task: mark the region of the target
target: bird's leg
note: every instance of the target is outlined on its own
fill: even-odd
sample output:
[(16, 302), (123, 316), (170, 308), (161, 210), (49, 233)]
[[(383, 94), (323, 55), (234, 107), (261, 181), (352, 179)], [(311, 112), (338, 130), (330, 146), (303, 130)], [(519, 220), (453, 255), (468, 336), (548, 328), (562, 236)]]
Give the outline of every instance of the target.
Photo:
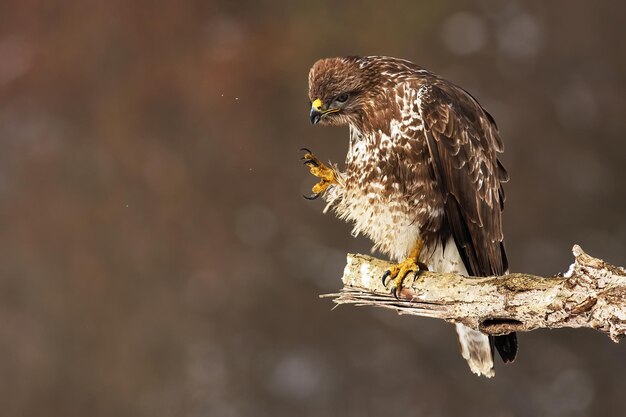
[(406, 277), (410, 272), (414, 272), (416, 276), (421, 271), (428, 270), (427, 266), (419, 260), (420, 255), (424, 246), (424, 242), (420, 239), (418, 239), (414, 247), (407, 258), (403, 261), (395, 265), (385, 272), (385, 273), (382, 277), (383, 285), (386, 285), (387, 278), (391, 278), (393, 282), (391, 291), (395, 298), (398, 299), (398, 293), (401, 291), (403, 282)]
[(300, 149), (306, 152), (304, 156), (300, 159), (304, 161), (303, 163), (309, 167), (311, 174), (321, 179), (320, 181), (312, 187), (313, 194), (310, 196), (304, 196), (304, 198), (311, 200), (318, 198), (330, 185), (337, 184), (337, 179), (334, 170), (328, 167), (316, 158), (309, 149), (305, 148)]

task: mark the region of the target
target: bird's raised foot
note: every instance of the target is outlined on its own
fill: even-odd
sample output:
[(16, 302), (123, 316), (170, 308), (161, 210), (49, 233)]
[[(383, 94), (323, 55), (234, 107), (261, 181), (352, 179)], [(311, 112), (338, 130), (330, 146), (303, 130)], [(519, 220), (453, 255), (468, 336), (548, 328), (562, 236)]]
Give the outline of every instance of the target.
[(317, 198), (331, 185), (337, 183), (336, 176), (334, 170), (328, 167), (324, 164), (316, 157), (312, 153), (308, 148), (302, 148), (299, 150), (306, 152), (301, 159), (305, 165), (309, 167), (311, 174), (321, 179), (320, 181), (313, 186), (312, 189), (313, 194), (309, 196), (302, 196), (306, 199), (313, 200)]
[(402, 262), (395, 265), (385, 272), (382, 277), (382, 282), (385, 287), (389, 277), (393, 283), (391, 290), (391, 292), (396, 299), (399, 299), (399, 294), (402, 289), (404, 280), (412, 271), (414, 275), (416, 279), (420, 272), (428, 270), (427, 266), (421, 262), (417, 261), (413, 258), (409, 257)]

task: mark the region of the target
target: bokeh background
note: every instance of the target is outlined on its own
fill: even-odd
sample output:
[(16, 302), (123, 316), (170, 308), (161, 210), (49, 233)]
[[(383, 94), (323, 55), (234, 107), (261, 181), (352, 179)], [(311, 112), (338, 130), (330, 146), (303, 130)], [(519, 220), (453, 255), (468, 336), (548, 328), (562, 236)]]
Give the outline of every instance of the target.
[(467, 88), (497, 118), (507, 149), (502, 159), (513, 178), (507, 186), (506, 231), (511, 270), (550, 275), (565, 270), (572, 261), (571, 246), (578, 242), (589, 253), (620, 265), (626, 264), (626, 117), (626, 57), (623, 2), (486, 0), (470, 1), (179, 1), (81, 1), (49, 2), (5, 0), (0, 13), (0, 412), (2, 416), (501, 416), (612, 416), (626, 408), (626, 347), (590, 330), (537, 331), (520, 335), (521, 351), (514, 366), (498, 365), (495, 380), (474, 378), (460, 355), (452, 326), (434, 320), (399, 317), (392, 312), (344, 307), (331, 311), (332, 302), (317, 295), (338, 290), (346, 252), (369, 252), (369, 242), (349, 236), (350, 227), (321, 211), (324, 204), (300, 198), (314, 182), (300, 162), (300, 146), (311, 147), (322, 159), (342, 162), (347, 148), (347, 129), (311, 127), (308, 118), (307, 75), (310, 65), (321, 56), (383, 54), (408, 58)]

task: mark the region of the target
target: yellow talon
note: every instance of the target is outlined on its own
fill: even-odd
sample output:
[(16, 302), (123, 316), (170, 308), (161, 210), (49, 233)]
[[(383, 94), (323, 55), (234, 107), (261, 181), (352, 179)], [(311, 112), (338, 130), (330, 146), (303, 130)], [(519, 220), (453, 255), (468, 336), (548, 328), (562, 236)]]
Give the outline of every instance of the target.
[(305, 155), (301, 158), (309, 168), (311, 173), (312, 174), (321, 180), (312, 187), (313, 196), (304, 198), (311, 199), (315, 199), (331, 185), (337, 183), (337, 179), (334, 170), (326, 166), (307, 149), (303, 148), (302, 150), (306, 151)]
[(390, 268), (382, 277), (383, 285), (385, 285), (387, 278), (391, 278), (393, 282), (391, 291), (395, 298), (399, 299), (398, 295), (401, 291), (403, 286), (403, 282), (408, 274), (412, 272), (418, 273), (422, 270), (427, 270), (426, 266), (418, 260), (423, 248), (423, 242), (420, 238), (414, 248), (406, 259)]

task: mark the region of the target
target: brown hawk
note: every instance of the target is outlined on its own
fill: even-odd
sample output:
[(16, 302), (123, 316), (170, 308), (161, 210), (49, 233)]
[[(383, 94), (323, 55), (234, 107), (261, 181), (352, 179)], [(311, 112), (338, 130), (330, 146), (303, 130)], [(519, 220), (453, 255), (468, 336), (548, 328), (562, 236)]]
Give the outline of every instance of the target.
[[(383, 281), (390, 276), (394, 295), (407, 274), (425, 267), (438, 272), (453, 272), (473, 276), (501, 275), (507, 272), (508, 265), (503, 243), (502, 216), (504, 197), (502, 184), (508, 180), (508, 175), (496, 155), (504, 150), (494, 119), (468, 92), (409, 61), (387, 57), (370, 56), (321, 59), (315, 63), (309, 73), (310, 118), (313, 124), (349, 125), (350, 137), (344, 171), (323, 165), (308, 149), (303, 161), (320, 180), (313, 188), (311, 199), (322, 195), (339, 217), (354, 224), (353, 235), (364, 234), (374, 242), (374, 248), (388, 255), (399, 263), (385, 274)], [(458, 324), (457, 330), (463, 356), (475, 374), (493, 377), (493, 347), (497, 349), (505, 363), (512, 361), (517, 353), (516, 334), (492, 337)]]

